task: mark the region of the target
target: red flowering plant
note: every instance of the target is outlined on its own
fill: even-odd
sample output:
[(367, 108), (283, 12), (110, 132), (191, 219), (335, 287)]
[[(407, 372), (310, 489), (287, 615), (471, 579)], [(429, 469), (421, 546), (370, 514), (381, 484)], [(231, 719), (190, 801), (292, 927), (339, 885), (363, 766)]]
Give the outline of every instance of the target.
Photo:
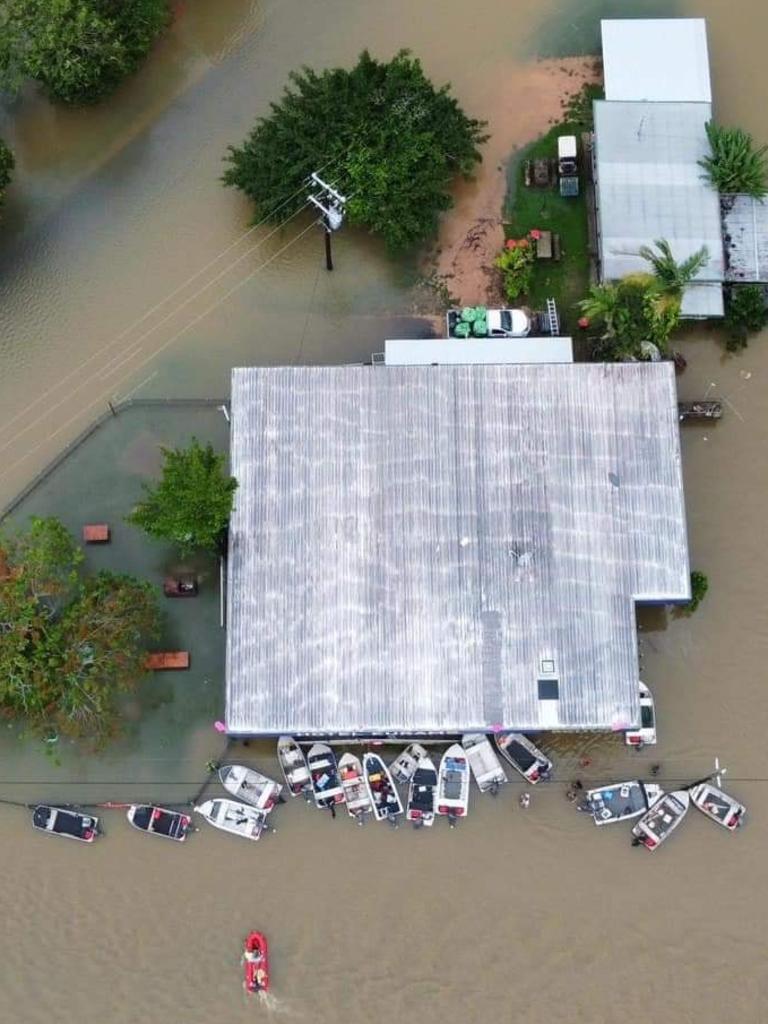
[(537, 229), (532, 229), (527, 236), (517, 239), (511, 238), (506, 241), (505, 246), (500, 255), (496, 259), (495, 264), (502, 272), (505, 292), (508, 299), (513, 300), (530, 290), (535, 254), (535, 247), (530, 243), (541, 238), (541, 232)]

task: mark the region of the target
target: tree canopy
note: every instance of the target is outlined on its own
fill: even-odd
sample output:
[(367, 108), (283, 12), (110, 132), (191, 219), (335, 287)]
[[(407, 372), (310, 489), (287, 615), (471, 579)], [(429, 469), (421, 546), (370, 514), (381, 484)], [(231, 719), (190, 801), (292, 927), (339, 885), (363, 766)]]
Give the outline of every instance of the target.
[(25, 718), (33, 728), (101, 741), (112, 731), (116, 723), (118, 694), (131, 688), (143, 674), (147, 641), (158, 632), (158, 607), (153, 587), (132, 577), (104, 572), (85, 578), (81, 572), (82, 553), (62, 524), (56, 519), (33, 518), (27, 531), (0, 537), (0, 709), (8, 716)]
[(144, 484), (145, 497), (127, 518), (128, 523), (139, 527), (155, 538), (172, 542), (185, 555), (197, 550), (216, 551), (220, 549), (229, 522), (237, 481), (225, 473), (225, 455), (216, 454), (211, 444), (204, 447), (194, 437), (188, 449), (162, 449), (164, 464), (160, 481), (155, 486)]
[(0, 79), (4, 87), (15, 89), (28, 77), (41, 83), (51, 97), (69, 103), (86, 103), (95, 102), (114, 89), (124, 77), (135, 70), (169, 20), (169, 0), (0, 0)]
[(241, 189), (256, 205), (257, 217), (283, 218), (305, 205), (307, 177), (314, 171), (348, 197), (346, 209), (348, 220), (382, 236), (391, 249), (402, 249), (424, 241), (435, 233), (439, 214), (451, 206), (450, 183), (458, 175), (469, 176), (481, 158), (478, 147), (486, 140), (483, 122), (466, 117), (446, 85), (436, 89), (425, 76), (419, 61), (403, 50), (388, 62), (377, 61), (365, 50), (351, 70), (337, 68), (318, 73), (308, 68), (290, 74), (290, 83), (279, 102), (272, 104), (270, 115), (260, 119), (241, 147), (230, 147), (224, 183)]
[(0, 206), (4, 200), (4, 193), (12, 179), (12, 173), (15, 166), (15, 160), (11, 150), (4, 141), (0, 139)]
[(756, 198), (763, 198), (768, 192), (768, 164), (766, 160), (768, 146), (756, 147), (751, 134), (740, 128), (724, 127), (708, 121), (706, 128), (711, 153), (698, 162), (703, 169), (705, 179), (721, 193), (745, 193)]

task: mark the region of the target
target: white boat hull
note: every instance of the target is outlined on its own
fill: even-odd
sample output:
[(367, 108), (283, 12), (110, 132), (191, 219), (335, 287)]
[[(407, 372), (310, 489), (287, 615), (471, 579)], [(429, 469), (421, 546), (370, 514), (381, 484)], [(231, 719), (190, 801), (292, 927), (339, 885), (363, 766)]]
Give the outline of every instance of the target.
[(532, 785), (545, 780), (550, 777), (553, 767), (551, 760), (522, 733), (508, 732), (501, 732), (494, 737), (498, 751), (502, 757)]
[(679, 826), (687, 813), (690, 805), (690, 797), (688, 791), (678, 790), (664, 795), (635, 825), (631, 830), (637, 842), (651, 851), (658, 849)]
[(657, 741), (655, 705), (650, 689), (641, 681), (639, 681), (639, 698), (641, 717), (641, 724), (640, 728), (626, 731), (624, 735), (626, 745), (639, 749), (644, 746), (655, 745)]
[(278, 741), (277, 748), (277, 755), (288, 790), (292, 796), (298, 796), (311, 791), (312, 787), (310, 772), (303, 752), (299, 744), (291, 736), (281, 736)]
[(259, 772), (244, 765), (233, 764), (222, 766), (219, 771), (219, 778), (223, 787), (235, 800), (245, 802), (266, 813), (270, 812), (278, 803), (283, 786)]
[(361, 823), (366, 816), (372, 813), (372, 805), (363, 774), (362, 763), (355, 755), (346, 753), (339, 760), (339, 775), (344, 794), (347, 811), (350, 816)]
[(466, 753), (472, 774), (479, 789), (482, 793), (489, 792), (496, 793), (500, 786), (509, 781), (500, 760), (489, 739), (484, 733), (467, 734), (462, 737), (462, 745)]
[(208, 823), (219, 830), (253, 841), (258, 841), (266, 825), (266, 813), (250, 805), (227, 799), (223, 798), (207, 801), (193, 809), (201, 814)]
[(313, 795), (316, 806), (320, 809), (326, 809), (345, 802), (344, 792), (339, 777), (337, 759), (331, 747), (323, 743), (317, 743), (312, 746), (308, 752), (307, 759), (311, 777)]
[(389, 770), (392, 777), (395, 781), (405, 785), (409, 783), (421, 759), (427, 756), (427, 751), (421, 744), (413, 743), (408, 745), (390, 765)]
[(448, 817), (451, 822), (467, 815), (469, 798), (470, 768), (464, 748), (458, 744), (453, 744), (446, 751), (442, 757), (438, 774), (437, 803), (437, 813)]
[(375, 819), (379, 821), (394, 819), (399, 815), (403, 814), (403, 806), (394, 781), (386, 765), (378, 754), (367, 753), (362, 760), (366, 786), (371, 802)]
[(415, 827), (431, 827), (435, 822), (438, 778), (434, 763), (427, 754), (419, 760), (419, 764), (410, 781), (406, 813), (406, 818), (413, 823)]
[(705, 782), (693, 787), (690, 791), (691, 801), (697, 809), (714, 822), (729, 831), (734, 831), (742, 825), (746, 810), (745, 806), (740, 803), (717, 787)]

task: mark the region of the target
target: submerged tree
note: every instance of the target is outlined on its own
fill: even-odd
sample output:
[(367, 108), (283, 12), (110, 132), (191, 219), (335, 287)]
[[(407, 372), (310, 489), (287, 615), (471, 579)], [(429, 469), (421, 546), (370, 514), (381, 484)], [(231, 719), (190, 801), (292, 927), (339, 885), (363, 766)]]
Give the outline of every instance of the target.
[(457, 175), (469, 176), (481, 158), (477, 147), (485, 141), (484, 123), (467, 117), (445, 86), (436, 89), (425, 76), (419, 61), (403, 50), (388, 62), (375, 61), (366, 50), (351, 70), (337, 68), (318, 73), (308, 68), (291, 74), (289, 86), (268, 117), (260, 119), (241, 147), (230, 147), (224, 183), (241, 189), (256, 205), (257, 217), (285, 217), (305, 206), (307, 177), (315, 170), (349, 198), (346, 209), (349, 220), (381, 235), (393, 250), (420, 243), (435, 233), (439, 214), (452, 204), (449, 186)]
[(152, 586), (129, 577), (104, 573), (88, 578), (81, 574), (82, 553), (61, 523), (54, 519), (33, 519), (25, 532), (0, 538), (0, 709), (10, 717), (21, 717), (42, 733), (64, 733), (101, 742), (116, 726), (118, 694), (134, 685), (144, 671), (147, 641), (157, 633), (158, 609)]
[(0, 77), (5, 88), (17, 88), (25, 78), (32, 78), (41, 83), (51, 97), (69, 103), (88, 103), (96, 101), (113, 90), (124, 77), (135, 70), (169, 21), (169, 0), (0, 0)]
[(162, 449), (164, 462), (161, 481), (155, 486), (144, 485), (145, 498), (126, 519), (129, 523), (140, 528), (157, 539), (170, 541), (178, 547), (183, 556), (199, 549), (214, 552), (220, 549), (230, 518), (237, 481), (225, 473), (225, 455), (216, 454), (210, 444), (203, 448), (194, 437), (188, 449)]
[(0, 140), (0, 205), (4, 202), (5, 191), (11, 182), (12, 178), (12, 173), (15, 166), (15, 160), (11, 150), (4, 141)]
[(766, 161), (768, 146), (756, 147), (752, 136), (743, 129), (723, 127), (711, 121), (705, 125), (711, 153), (698, 162), (704, 170), (704, 178), (721, 193), (744, 193), (759, 199), (768, 194), (768, 165)]
[(685, 607), (685, 611), (689, 614), (693, 613), (699, 606), (709, 589), (709, 582), (707, 576), (701, 571), (695, 570), (690, 573), (692, 597), (690, 601)]
[(768, 324), (768, 306), (764, 287), (756, 284), (733, 286), (730, 290), (727, 299), (725, 322), (727, 333), (726, 348), (732, 352), (739, 351), (747, 347), (749, 335), (763, 330)]

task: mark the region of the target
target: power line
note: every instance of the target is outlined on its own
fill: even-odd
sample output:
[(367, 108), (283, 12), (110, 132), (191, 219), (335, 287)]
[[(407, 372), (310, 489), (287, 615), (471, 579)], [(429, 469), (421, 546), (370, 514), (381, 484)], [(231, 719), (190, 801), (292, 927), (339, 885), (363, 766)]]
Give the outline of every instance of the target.
[[(292, 245), (316, 226), (314, 221), (296, 236), (274, 253), (270, 258), (253, 270), (218, 299), (161, 345), (149, 353), (146, 358), (136, 365), (132, 371), (134, 373), (176, 341), (180, 337), (216, 309), (241, 287), (268, 266)], [(24, 454), (12, 463), (3, 467), (4, 471), (0, 476), (0, 481), (6, 479), (10, 473), (44, 445), (48, 443), (74, 422), (81, 418), (84, 412), (104, 402), (105, 395), (101, 394), (83, 406), (77, 412), (41, 441), (27, 449)], [(105, 374), (92, 375), (90, 381), (97, 377), (103, 380), (115, 371)], [(43, 414), (33, 422), (32, 426), (44, 420)]]
[[(83, 368), (108, 351), (178, 294), (195, 281), (220, 260), (260, 228), (293, 199), (306, 190), (306, 182), (276, 206), (258, 222), (253, 225), (201, 268), (176, 287), (152, 307), (125, 328), (105, 345), (101, 347), (76, 367), (0, 426), (0, 434), (68, 381), (79, 374)], [(337, 164), (342, 160), (344, 156), (339, 156), (326, 162), (321, 169)], [(282, 224), (287, 223), (294, 215), (309, 205), (307, 200), (301, 207)], [(274, 230), (258, 243), (257, 248), (273, 236)]]

